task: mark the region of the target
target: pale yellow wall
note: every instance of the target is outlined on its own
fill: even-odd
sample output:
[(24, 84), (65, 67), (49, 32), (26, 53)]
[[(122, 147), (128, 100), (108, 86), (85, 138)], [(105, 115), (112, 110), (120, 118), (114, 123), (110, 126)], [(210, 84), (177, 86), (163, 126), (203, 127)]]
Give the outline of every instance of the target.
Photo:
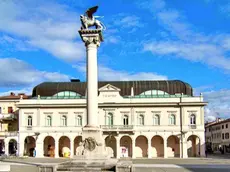
[(7, 101), (9, 102), (5, 101), (1, 101), (0, 99), (0, 106), (3, 114), (6, 113), (7, 115), (8, 111), (8, 107), (13, 107), (13, 111), (16, 111), (17, 110), (16, 103), (20, 100), (13, 102), (15, 101)]

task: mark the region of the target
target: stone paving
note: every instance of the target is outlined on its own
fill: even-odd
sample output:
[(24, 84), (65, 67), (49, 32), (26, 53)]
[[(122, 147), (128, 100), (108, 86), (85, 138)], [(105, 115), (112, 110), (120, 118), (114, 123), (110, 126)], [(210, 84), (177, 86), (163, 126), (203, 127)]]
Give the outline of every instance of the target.
[[(215, 171), (225, 172), (230, 171), (230, 157), (229, 159), (225, 156), (213, 155), (206, 158), (197, 158), (181, 159), (177, 158), (167, 159), (160, 158), (156, 159), (134, 159), (132, 160), (135, 168), (135, 172), (183, 172), (217, 172)], [(68, 158), (9, 158), (11, 159), (6, 158), (4, 159), (0, 159), (1, 163), (7, 163), (11, 165), (11, 171), (14, 172), (32, 172), (30, 171), (37, 172), (38, 170), (38, 166), (46, 164), (47, 165), (54, 165), (71, 160)], [(121, 159), (125, 161), (131, 159)]]

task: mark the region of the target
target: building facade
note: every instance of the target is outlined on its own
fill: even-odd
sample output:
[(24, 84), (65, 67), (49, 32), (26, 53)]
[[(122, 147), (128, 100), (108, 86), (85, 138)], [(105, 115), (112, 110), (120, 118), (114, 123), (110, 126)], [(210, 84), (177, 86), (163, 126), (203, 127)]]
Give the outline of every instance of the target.
[(18, 108), (16, 107), (16, 103), (18, 103), (20, 99), (25, 98), (23, 99), (29, 98), (24, 94), (22, 93), (17, 95), (13, 93), (10, 93), (10, 95), (0, 97), (0, 154), (15, 155), (17, 151), (18, 133)]
[(230, 140), (229, 136), (230, 130), (230, 119), (223, 119), (217, 118), (215, 121), (208, 123), (205, 126), (205, 132), (206, 146), (207, 150), (213, 152), (230, 153)]
[[(116, 81), (111, 82), (99, 82), (98, 99), (98, 112), (94, 112), (97, 116), (106, 146), (111, 152), (111, 156), (116, 158), (125, 157), (130, 157), (134, 158), (145, 157), (151, 158), (158, 157), (179, 157), (184, 158), (198, 156), (205, 156), (204, 116), (204, 107), (207, 103), (203, 101), (202, 95), (197, 97), (193, 96), (192, 87), (188, 84), (181, 81)], [(20, 100), (17, 106), (19, 109), (19, 135), (18, 139), (19, 151), (20, 156), (24, 155), (33, 156), (36, 149), (36, 157), (41, 157), (45, 156), (54, 157), (60, 157), (65, 156), (65, 150), (69, 151), (70, 156), (79, 155), (77, 150), (82, 140), (81, 134), (82, 128), (87, 123), (86, 100), (86, 83), (77, 81), (71, 82), (47, 83), (40, 84), (33, 89), (32, 98)]]

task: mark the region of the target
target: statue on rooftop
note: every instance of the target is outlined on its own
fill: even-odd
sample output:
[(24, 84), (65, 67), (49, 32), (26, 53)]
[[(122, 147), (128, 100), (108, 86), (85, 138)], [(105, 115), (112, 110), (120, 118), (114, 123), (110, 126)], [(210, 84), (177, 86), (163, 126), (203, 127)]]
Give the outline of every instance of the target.
[(87, 31), (89, 27), (95, 26), (97, 28), (95, 29), (101, 30), (105, 30), (105, 27), (103, 23), (96, 19), (97, 18), (103, 17), (101, 16), (93, 16), (93, 14), (97, 11), (98, 7), (99, 6), (96, 6), (89, 8), (85, 13), (84, 15), (80, 15), (81, 25), (82, 23), (81, 30), (82, 30), (86, 29)]

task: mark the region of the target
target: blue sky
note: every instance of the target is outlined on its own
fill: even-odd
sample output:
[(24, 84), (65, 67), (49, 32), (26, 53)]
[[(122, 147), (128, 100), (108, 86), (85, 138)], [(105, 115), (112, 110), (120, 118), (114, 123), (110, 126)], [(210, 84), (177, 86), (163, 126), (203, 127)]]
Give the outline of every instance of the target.
[(44, 81), (67, 81), (71, 78), (78, 78), (85, 82), (85, 49), (78, 34), (80, 26), (79, 15), (85, 12), (89, 6), (100, 5), (96, 15), (105, 16), (101, 20), (106, 26), (104, 33), (104, 41), (101, 45), (98, 52), (99, 74), (99, 80), (145, 80), (178, 79), (189, 83), (194, 89), (195, 94), (203, 93), (206, 101), (209, 101), (209, 105), (206, 109), (206, 119), (213, 119), (218, 113), (222, 117), (228, 117), (230, 110), (230, 14), (230, 2), (226, 0), (188, 0), (184, 1), (178, 0), (118, 0), (114, 1), (94, 0), (36, 0), (0, 0), (0, 94), (7, 94), (11, 91), (30, 93), (34, 86)]

